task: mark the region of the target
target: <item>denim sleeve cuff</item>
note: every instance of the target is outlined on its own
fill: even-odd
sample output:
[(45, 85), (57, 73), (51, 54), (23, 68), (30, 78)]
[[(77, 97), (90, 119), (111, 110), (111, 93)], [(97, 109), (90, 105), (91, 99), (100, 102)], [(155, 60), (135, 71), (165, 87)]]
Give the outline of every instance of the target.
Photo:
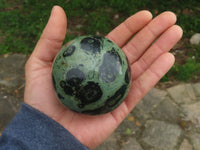
[(68, 131), (62, 126), (55, 121), (39, 111), (24, 103), (23, 102), (20, 110), (10, 123), (3, 132), (1, 137), (0, 138), (0, 149), (13, 150), (17, 149), (40, 150), (73, 150), (71, 149), (80, 150), (90, 150), (83, 145)]

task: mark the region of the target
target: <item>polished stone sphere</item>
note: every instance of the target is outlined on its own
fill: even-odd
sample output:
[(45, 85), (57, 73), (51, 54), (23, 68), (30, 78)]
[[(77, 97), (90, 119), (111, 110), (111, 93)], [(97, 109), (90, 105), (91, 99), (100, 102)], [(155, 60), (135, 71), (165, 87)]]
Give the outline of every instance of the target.
[(125, 98), (128, 92), (131, 82), (131, 73), (130, 69), (129, 64), (125, 55), (121, 49), (115, 43), (108, 39), (104, 37), (96, 36), (80, 36), (71, 41), (68, 45), (62, 48), (57, 55), (54, 61), (52, 70), (52, 74), (53, 84), (58, 98), (61, 102), (63, 104), (70, 109), (80, 113), (93, 114), (91, 115), (102, 114), (109, 112), (113, 110), (121, 104)]

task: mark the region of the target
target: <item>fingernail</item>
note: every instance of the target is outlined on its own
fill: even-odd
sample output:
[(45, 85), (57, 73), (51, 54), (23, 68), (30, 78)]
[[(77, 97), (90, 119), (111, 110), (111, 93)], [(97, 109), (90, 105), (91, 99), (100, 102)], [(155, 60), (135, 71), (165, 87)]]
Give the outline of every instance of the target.
[(53, 6), (51, 11), (51, 15), (54, 10), (56, 6)]

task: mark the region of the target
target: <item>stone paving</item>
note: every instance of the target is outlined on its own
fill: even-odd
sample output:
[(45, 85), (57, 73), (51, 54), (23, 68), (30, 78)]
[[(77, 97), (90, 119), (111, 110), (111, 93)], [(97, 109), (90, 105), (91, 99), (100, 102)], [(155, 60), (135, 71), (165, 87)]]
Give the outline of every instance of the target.
[[(153, 88), (142, 100), (127, 117), (110, 137), (98, 147), (94, 150), (200, 150), (200, 83), (180, 83), (180, 84), (164, 89)], [(24, 80), (24, 66), (28, 56), (18, 54), (0, 55), (0, 133), (14, 116), (20, 108), (20, 104), (23, 100)]]

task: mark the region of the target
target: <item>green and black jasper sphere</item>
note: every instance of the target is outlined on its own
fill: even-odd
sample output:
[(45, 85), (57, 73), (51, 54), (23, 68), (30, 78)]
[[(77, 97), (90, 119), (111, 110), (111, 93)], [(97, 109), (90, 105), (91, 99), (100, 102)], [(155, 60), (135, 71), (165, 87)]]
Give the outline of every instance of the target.
[(91, 115), (102, 114), (109, 112), (113, 110), (120, 105), (126, 96), (128, 92), (131, 82), (131, 73), (130, 69), (129, 64), (125, 55), (121, 49), (114, 43), (110, 40), (104, 37), (96, 36), (81, 36), (76, 38), (72, 41), (65, 47), (63, 47), (57, 55), (54, 61), (52, 71), (53, 84), (59, 99), (64, 105), (70, 109), (80, 113), (93, 114)]

